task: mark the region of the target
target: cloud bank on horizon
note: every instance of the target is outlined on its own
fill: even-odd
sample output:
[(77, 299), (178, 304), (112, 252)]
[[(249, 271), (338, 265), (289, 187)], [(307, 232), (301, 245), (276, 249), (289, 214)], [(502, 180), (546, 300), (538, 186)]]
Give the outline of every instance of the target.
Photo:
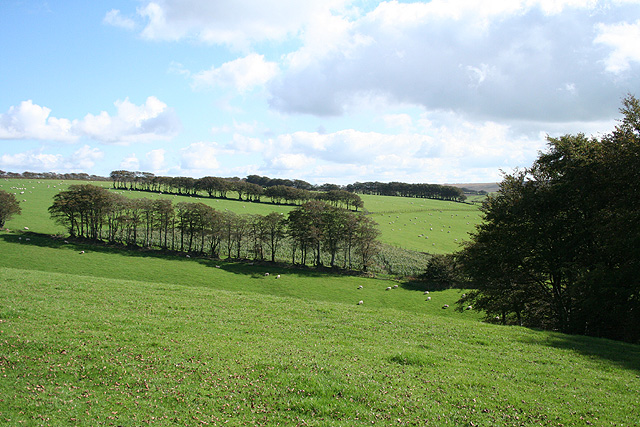
[(169, 176), (244, 176), (252, 174), (343, 184), (369, 180), (440, 183), (497, 181), (503, 170), (529, 166), (546, 144), (545, 137), (569, 133), (603, 134), (613, 130), (623, 96), (637, 92), (640, 81), (640, 1), (624, 0), (420, 1), (324, 0), (266, 2), (253, 0), (219, 1), (193, 0), (119, 1), (59, 6), (37, 1), (9, 1), (0, 5), (0, 33), (9, 41), (0, 79), (0, 169), (11, 171), (85, 172), (105, 176), (115, 169), (141, 170)]

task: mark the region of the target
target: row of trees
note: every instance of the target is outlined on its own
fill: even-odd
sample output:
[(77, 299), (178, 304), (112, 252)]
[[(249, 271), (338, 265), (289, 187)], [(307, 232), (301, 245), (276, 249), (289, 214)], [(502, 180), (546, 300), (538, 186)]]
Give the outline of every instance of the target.
[(549, 150), (541, 154), (530, 168), (505, 176), (498, 193), (489, 197), (483, 207), (484, 219), (469, 244), (457, 257), (474, 290), (462, 302), (484, 310), (489, 317), (497, 317), (503, 322), (557, 330), (568, 333), (584, 334), (640, 342), (640, 218), (640, 102), (632, 95), (623, 100), (623, 118), (613, 132), (601, 138), (588, 138), (581, 134), (548, 139)]
[(267, 215), (247, 215), (218, 211), (201, 202), (181, 202), (174, 205), (169, 199), (130, 198), (90, 184), (70, 186), (68, 190), (58, 193), (49, 209), (52, 218), (67, 228), (71, 236), (152, 248), (181, 251), (219, 258), (249, 258), (258, 260), (289, 261), (295, 264), (340, 266), (345, 268), (366, 270), (378, 249), (376, 223), (365, 216), (318, 200), (309, 201), (291, 211), (287, 216), (273, 212)]
[[(357, 210), (363, 206), (363, 202), (357, 194), (339, 189), (333, 189), (322, 192), (317, 192), (304, 188), (310, 185), (292, 185), (297, 182), (304, 183), (304, 181), (291, 181), (291, 185), (280, 184), (267, 186), (237, 178), (225, 178), (208, 176), (196, 179), (189, 177), (167, 177), (159, 176), (146, 172), (134, 172), (123, 170), (118, 170), (110, 173), (114, 189), (146, 191), (168, 193), (191, 196), (196, 196), (204, 192), (209, 197), (227, 199), (230, 192), (234, 193), (238, 199), (253, 202), (261, 202), (261, 197), (267, 197), (275, 204), (302, 204), (312, 200), (320, 200), (325, 201), (337, 207)], [(270, 183), (289, 180), (269, 180)], [(259, 176), (251, 176), (255, 180)]]
[(463, 189), (451, 186), (434, 184), (419, 183), (413, 184), (409, 183), (395, 182), (384, 183), (382, 182), (358, 182), (346, 186), (346, 190), (361, 194), (410, 197), (436, 199), (463, 202), (466, 198)]
[(104, 181), (108, 180), (108, 178), (95, 175), (90, 175), (86, 173), (67, 173), (45, 172), (34, 172), (26, 171), (21, 173), (11, 172), (0, 170), (0, 178), (22, 179), (46, 179), (69, 180), (81, 180)]

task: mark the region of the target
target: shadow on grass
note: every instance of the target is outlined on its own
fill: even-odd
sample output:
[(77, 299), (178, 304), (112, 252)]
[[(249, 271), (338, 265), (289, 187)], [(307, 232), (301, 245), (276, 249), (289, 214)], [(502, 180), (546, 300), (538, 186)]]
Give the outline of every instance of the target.
[(62, 237), (28, 231), (17, 231), (19, 232), (0, 233), (0, 239), (7, 243), (18, 244), (22, 245), (27, 244), (34, 246), (73, 251), (77, 252), (86, 251), (132, 257), (147, 258), (194, 263), (236, 274), (253, 276), (257, 278), (265, 274), (292, 273), (309, 277), (322, 277), (340, 275), (359, 275), (359, 272), (323, 267), (319, 268), (275, 262), (232, 258), (216, 259), (193, 253), (189, 254), (180, 251), (142, 248), (138, 246), (129, 246), (85, 239)]
[(577, 335), (565, 335), (559, 334), (554, 334), (546, 335), (545, 339), (537, 340), (534, 343), (565, 350), (573, 351), (588, 357), (606, 360), (614, 363), (627, 369), (633, 370), (640, 373), (640, 345), (600, 338)]

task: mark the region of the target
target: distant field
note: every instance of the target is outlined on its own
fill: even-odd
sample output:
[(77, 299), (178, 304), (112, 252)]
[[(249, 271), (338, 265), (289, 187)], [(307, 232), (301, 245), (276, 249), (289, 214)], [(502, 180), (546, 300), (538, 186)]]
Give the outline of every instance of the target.
[[(459, 249), (459, 243), (469, 238), (468, 234), (480, 220), (478, 208), (474, 205), (425, 199), (362, 195), (365, 208), (379, 225), (382, 242), (410, 250), (432, 253), (449, 253)], [(21, 230), (26, 226), (33, 231), (52, 234), (66, 234), (65, 228), (56, 224), (50, 219), (47, 209), (52, 204), (54, 195), (74, 184), (86, 184), (86, 181), (17, 180), (0, 180), (0, 189), (16, 193), (23, 211), (5, 224), (6, 228)], [(182, 201), (205, 203), (221, 211), (227, 210), (240, 213), (265, 215), (273, 211), (286, 213), (295, 207), (276, 205), (269, 203), (252, 203), (229, 199), (213, 199), (206, 197), (190, 197), (132, 191), (116, 190), (120, 194), (134, 198), (169, 198), (175, 203)], [(91, 182), (91, 184), (111, 188), (111, 182)]]
[(411, 250), (432, 253), (450, 253), (460, 249), (460, 244), (469, 238), (469, 233), (475, 230), (475, 225), (481, 221), (480, 212), (477, 206), (468, 204), (424, 199), (407, 198), (380, 196), (362, 196), (366, 208), (371, 214), (371, 218), (376, 221), (382, 234), (380, 240), (389, 244)]

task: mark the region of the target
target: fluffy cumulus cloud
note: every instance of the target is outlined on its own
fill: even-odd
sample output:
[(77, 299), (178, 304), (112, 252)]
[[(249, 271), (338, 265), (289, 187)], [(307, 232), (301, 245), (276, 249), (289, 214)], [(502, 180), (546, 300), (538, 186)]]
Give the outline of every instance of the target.
[(273, 78), (278, 72), (278, 65), (273, 62), (265, 61), (264, 55), (260, 55), (254, 53), (244, 57), (222, 64), (219, 68), (213, 67), (209, 70), (198, 72), (192, 76), (192, 80), (194, 87), (198, 88), (222, 86), (229, 86), (235, 88), (238, 92), (243, 93), (249, 91), (257, 86), (262, 86)]
[[(629, 2), (575, 1), (434, 1), (421, 3), (382, 2), (374, 10), (352, 19), (342, 18), (343, 25), (339, 40), (332, 34), (317, 32), (297, 51), (288, 56), (288, 67), (272, 87), (272, 106), (282, 111), (307, 113), (317, 115), (340, 115), (359, 100), (373, 95), (385, 98), (388, 103), (417, 105), (427, 110), (452, 110), (483, 120), (530, 120), (545, 121), (590, 120), (615, 110), (620, 98), (610, 94), (624, 92), (630, 82), (605, 72), (625, 70), (638, 65), (638, 22), (626, 19), (638, 16), (638, 4)], [(327, 47), (320, 55), (309, 55), (308, 45)]]
[(123, 101), (115, 101), (117, 113), (114, 117), (104, 111), (97, 115), (87, 114), (84, 119), (77, 124), (78, 131), (91, 138), (102, 142), (126, 144), (137, 142), (142, 142), (171, 139), (177, 133), (180, 127), (180, 123), (174, 111), (156, 97), (150, 96), (143, 105), (136, 105), (130, 102), (128, 98)]
[(190, 176), (200, 176), (204, 173), (211, 173), (219, 168), (220, 164), (217, 157), (222, 154), (222, 150), (217, 143), (209, 142), (199, 142), (197, 143), (193, 143), (181, 150), (181, 158), (180, 169), (184, 172), (190, 173)]
[(238, 48), (244, 49), (253, 43), (266, 40), (279, 41), (296, 34), (318, 16), (334, 8), (340, 8), (347, 0), (283, 0), (276, 2), (268, 2), (256, 0), (219, 1), (183, 0), (157, 0), (148, 2), (138, 9), (138, 13), (145, 21), (145, 26), (142, 32), (143, 37), (155, 40), (178, 40), (186, 38), (194, 39), (207, 43), (224, 44)]
[(21, 102), (18, 106), (11, 106), (7, 112), (0, 115), (0, 139), (48, 139), (64, 141), (72, 141), (78, 138), (72, 131), (74, 123), (67, 119), (60, 119), (50, 116), (51, 110), (33, 103), (31, 100)]
[(141, 142), (169, 139), (176, 135), (180, 127), (180, 122), (174, 111), (155, 97), (147, 97), (145, 104), (139, 106), (132, 103), (127, 99), (115, 102), (117, 113), (114, 117), (105, 111), (96, 115), (88, 114), (81, 120), (60, 119), (50, 115), (51, 109), (35, 104), (30, 100), (24, 101), (17, 106), (11, 106), (7, 112), (0, 115), (0, 139), (14, 140), (19, 139), (53, 140), (62, 141), (75, 141), (82, 137), (86, 137), (100, 142), (126, 144)]
[(66, 156), (62, 154), (47, 153), (45, 148), (41, 148), (36, 150), (29, 150), (24, 152), (12, 154), (3, 154), (0, 158), (0, 166), (8, 170), (17, 171), (27, 170), (32, 171), (68, 171), (85, 172), (92, 169), (97, 163), (103, 159), (104, 153), (98, 149), (86, 145)]

